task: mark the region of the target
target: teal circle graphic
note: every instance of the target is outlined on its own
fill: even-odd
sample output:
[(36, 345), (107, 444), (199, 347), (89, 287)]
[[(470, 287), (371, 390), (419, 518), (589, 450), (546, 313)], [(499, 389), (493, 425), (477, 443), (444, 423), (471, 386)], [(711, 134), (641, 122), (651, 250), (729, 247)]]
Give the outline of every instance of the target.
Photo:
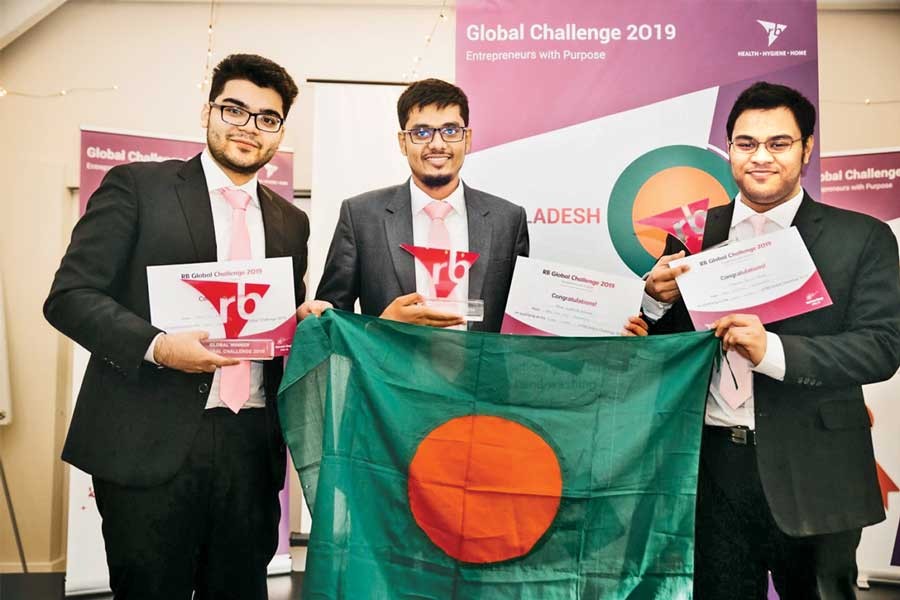
[(656, 262), (657, 258), (648, 253), (638, 239), (634, 229), (632, 217), (634, 202), (640, 189), (651, 177), (664, 170), (675, 167), (689, 167), (704, 171), (715, 179), (724, 189), (729, 198), (733, 198), (739, 190), (733, 179), (729, 162), (711, 150), (687, 145), (673, 145), (654, 149), (637, 158), (623, 170), (613, 187), (607, 209), (609, 233), (614, 246), (620, 257), (635, 274), (642, 276), (650, 270)]

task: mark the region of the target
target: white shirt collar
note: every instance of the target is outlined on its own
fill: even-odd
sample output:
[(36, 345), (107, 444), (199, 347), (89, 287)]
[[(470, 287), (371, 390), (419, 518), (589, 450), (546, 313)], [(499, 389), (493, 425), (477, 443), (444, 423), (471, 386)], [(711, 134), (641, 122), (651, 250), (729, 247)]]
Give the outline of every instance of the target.
[(731, 223), (732, 228), (755, 214), (764, 214), (770, 220), (776, 223), (780, 228), (785, 229), (790, 227), (795, 217), (804, 196), (804, 192), (802, 188), (793, 198), (764, 213), (758, 213), (745, 204), (741, 199), (740, 193), (738, 193), (735, 199), (735, 207)]
[(201, 154), (201, 162), (205, 176), (208, 190), (212, 192), (224, 187), (229, 187), (244, 190), (250, 197), (252, 206), (259, 208), (258, 191), (258, 176), (255, 174), (249, 181), (242, 185), (238, 186), (233, 183), (227, 175), (211, 156), (207, 147)]
[[(414, 216), (423, 211), (425, 206), (435, 200), (417, 186), (411, 177), (409, 181), (411, 198), (411, 211)], [(461, 179), (456, 188), (444, 201), (449, 203), (458, 214), (465, 215), (466, 211), (464, 193), (464, 186)]]

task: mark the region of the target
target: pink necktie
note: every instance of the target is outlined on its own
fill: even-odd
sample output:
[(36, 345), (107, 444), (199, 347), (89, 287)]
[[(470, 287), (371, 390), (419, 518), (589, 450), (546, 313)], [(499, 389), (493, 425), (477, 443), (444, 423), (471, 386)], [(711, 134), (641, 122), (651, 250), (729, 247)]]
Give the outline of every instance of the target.
[[(232, 223), (231, 240), (229, 252), (229, 260), (245, 260), (251, 258), (251, 251), (249, 233), (246, 222), (246, 209), (251, 199), (249, 194), (243, 190), (232, 188), (222, 188), (221, 192), (232, 208)], [(238, 365), (222, 367), (219, 391), (220, 400), (236, 414), (249, 398), (250, 378), (250, 361), (241, 361)]]
[(763, 235), (765, 231), (765, 226), (768, 222), (768, 218), (763, 214), (755, 214), (751, 216), (750, 215), (749, 220), (753, 228), (753, 236), (755, 237)]
[(424, 207), (424, 210), (431, 220), (429, 232), (429, 247), (434, 248), (450, 249), (450, 240), (449, 233), (444, 218), (454, 209), (448, 202), (435, 200)]
[[(734, 350), (730, 350), (726, 355), (727, 361), (723, 360), (720, 367), (719, 391), (722, 397), (729, 406), (736, 409), (745, 403), (752, 395), (752, 363)], [(763, 235), (768, 218), (763, 214), (755, 214), (748, 218), (753, 228), (753, 237)]]

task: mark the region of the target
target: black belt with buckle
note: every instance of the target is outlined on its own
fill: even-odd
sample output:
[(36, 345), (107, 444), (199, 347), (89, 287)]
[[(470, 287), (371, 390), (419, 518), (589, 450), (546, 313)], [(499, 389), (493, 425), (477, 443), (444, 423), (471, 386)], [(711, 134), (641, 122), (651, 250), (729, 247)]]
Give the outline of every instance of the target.
[(756, 442), (755, 431), (743, 426), (725, 427), (706, 425), (703, 432), (718, 437), (723, 437), (730, 442), (737, 445), (748, 446), (755, 446)]

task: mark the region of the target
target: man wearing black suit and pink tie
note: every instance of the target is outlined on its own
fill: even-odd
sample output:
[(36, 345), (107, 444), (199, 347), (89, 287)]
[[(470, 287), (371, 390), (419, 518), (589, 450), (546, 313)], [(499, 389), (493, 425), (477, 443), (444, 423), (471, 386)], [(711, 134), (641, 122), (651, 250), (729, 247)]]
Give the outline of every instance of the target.
[(278, 491), (284, 486), (285, 454), (275, 398), (282, 374), (282, 360), (250, 362), (225, 358), (204, 349), (202, 332), (165, 333), (150, 323), (147, 266), (282, 257), (292, 257), (295, 306), (303, 301), (309, 224), (306, 214), (258, 182), (257, 173), (274, 155), (284, 135), (283, 122), (299, 90), (284, 68), (258, 55), (227, 56), (213, 72), (209, 101), (201, 107), (201, 125), (207, 129), (207, 148), (192, 160), (129, 164), (112, 168), (90, 200), (58, 270), (43, 310), (49, 322), (91, 352), (62, 458), (91, 475), (103, 529), (112, 590), (117, 600), (189, 600), (194, 590), (198, 599), (266, 600), (266, 567), (275, 551), (280, 510)]
[[(726, 123), (731, 169), (740, 192), (734, 203), (709, 210), (703, 240), (703, 248), (796, 226), (834, 302), (831, 306), (763, 326), (755, 315), (735, 314), (720, 319), (714, 324), (734, 371), (715, 369), (709, 390), (701, 452), (696, 514), (695, 597), (705, 600), (765, 599), (768, 570), (782, 598), (853, 599), (857, 572), (855, 553), (863, 527), (885, 519), (877, 478), (869, 422), (861, 385), (891, 378), (900, 364), (900, 273), (896, 238), (885, 223), (864, 215), (823, 205), (813, 200), (801, 187), (801, 172), (812, 154), (815, 109), (805, 97), (789, 87), (759, 82), (740, 94)], [(676, 279), (685, 267), (670, 268), (669, 261), (684, 255), (684, 246), (670, 235), (664, 253), (647, 278), (644, 311), (652, 321), (651, 334), (693, 330)]]

